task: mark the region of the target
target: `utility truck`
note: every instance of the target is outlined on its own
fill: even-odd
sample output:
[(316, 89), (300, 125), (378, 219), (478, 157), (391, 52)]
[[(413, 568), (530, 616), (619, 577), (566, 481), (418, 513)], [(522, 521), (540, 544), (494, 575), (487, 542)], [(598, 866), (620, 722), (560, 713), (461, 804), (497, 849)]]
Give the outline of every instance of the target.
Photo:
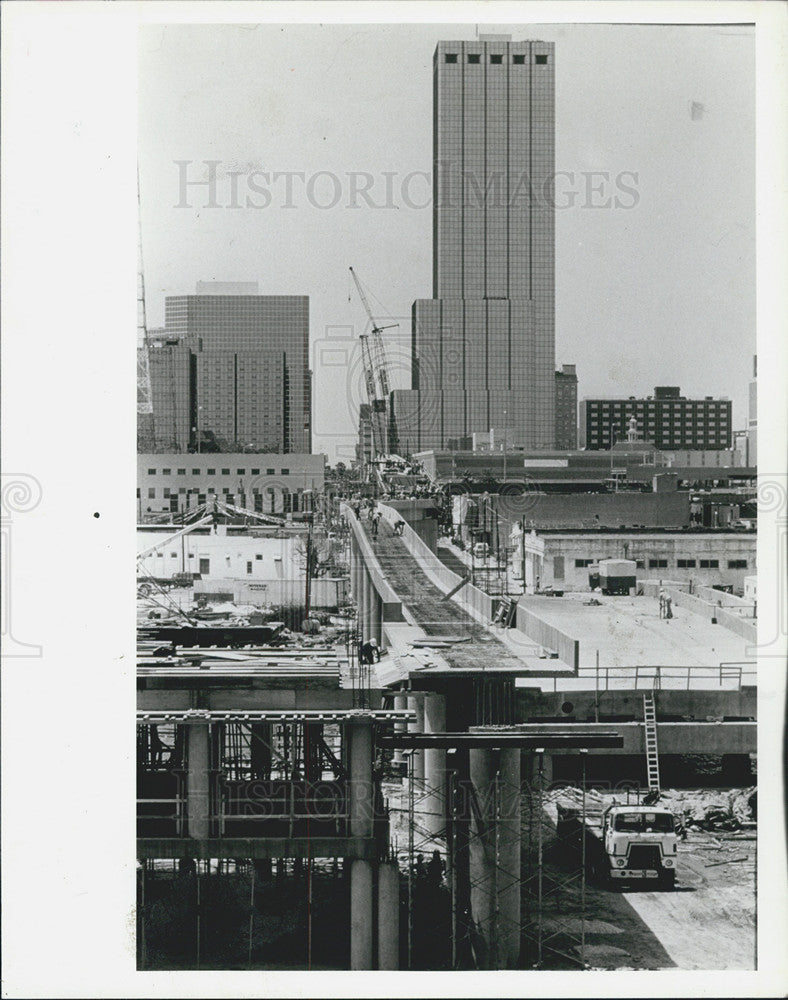
[(598, 855), (594, 863), (595, 870), (606, 878), (618, 882), (653, 879), (666, 887), (672, 887), (676, 877), (678, 840), (673, 813), (667, 808), (651, 805), (614, 804), (602, 809), (599, 799), (591, 794), (587, 795), (584, 807), (576, 790), (571, 790), (571, 794), (563, 794), (557, 804), (557, 830), (559, 837), (568, 837), (575, 831), (581, 836), (588, 832), (600, 842), (602, 857)]

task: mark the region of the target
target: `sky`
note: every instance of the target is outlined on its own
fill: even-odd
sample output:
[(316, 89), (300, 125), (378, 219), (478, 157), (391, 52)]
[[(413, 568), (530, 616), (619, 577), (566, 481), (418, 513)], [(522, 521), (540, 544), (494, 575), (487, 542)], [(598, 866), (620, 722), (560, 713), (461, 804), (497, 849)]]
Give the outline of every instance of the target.
[[(163, 325), (165, 296), (193, 293), (199, 280), (257, 281), (261, 294), (309, 295), (312, 367), (314, 371), (313, 450), (327, 453), (331, 462), (352, 455), (361, 390), (357, 337), (368, 323), (347, 268), (356, 268), (378, 322), (400, 326), (385, 333), (394, 388), (409, 386), (410, 309), (415, 298), (431, 297), (432, 54), (438, 39), (473, 40), (477, 25), (185, 25), (143, 26), (139, 38), (139, 157), (142, 233), (148, 326)], [(745, 428), (755, 339), (755, 36), (747, 26), (547, 25), (478, 25), (478, 31), (556, 42), (556, 364), (576, 363), (580, 396), (651, 394), (655, 385), (679, 385), (686, 396), (727, 396), (733, 400), (734, 429)], [(211, 175), (207, 161), (216, 161), (214, 188), (204, 183)]]

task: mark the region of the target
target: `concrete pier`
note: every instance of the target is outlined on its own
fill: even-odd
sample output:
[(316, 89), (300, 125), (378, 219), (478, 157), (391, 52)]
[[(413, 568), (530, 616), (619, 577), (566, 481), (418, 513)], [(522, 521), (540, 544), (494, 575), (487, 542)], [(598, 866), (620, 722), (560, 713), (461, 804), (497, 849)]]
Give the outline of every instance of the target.
[[(410, 731), (417, 733), (424, 732), (424, 700), (423, 695), (414, 693), (409, 693), (407, 697), (407, 706), (408, 710), (415, 713), (416, 719), (409, 724)], [(424, 750), (417, 750), (413, 752), (412, 763), (412, 777), (418, 781), (423, 781), (424, 777)]]
[[(429, 791), (423, 801), (422, 807), (424, 811), (424, 826), (435, 836), (442, 834), (446, 825), (446, 751), (442, 749), (428, 749), (423, 751), (424, 757), (424, 781)], [(429, 693), (424, 696), (424, 733), (440, 733), (446, 731), (446, 700), (444, 695)]]
[(389, 862), (379, 864), (378, 874), (378, 970), (389, 971), (399, 969), (399, 871), (396, 864)]
[[(347, 725), (346, 730), (348, 741), (348, 785), (350, 825), (350, 836), (368, 838), (373, 835), (373, 822), (374, 800), (372, 776), (372, 756), (373, 746), (371, 718), (362, 717)], [(373, 968), (373, 867), (371, 861), (355, 859), (351, 862), (350, 879), (351, 970), (369, 970)]]
[(198, 839), (207, 839), (210, 834), (209, 807), (210, 803), (210, 752), (209, 727), (207, 723), (195, 723), (187, 726), (187, 747), (188, 761), (187, 784), (187, 800), (188, 832), (190, 837)]
[(371, 862), (359, 859), (351, 861), (350, 880), (350, 968), (354, 971), (372, 970), (373, 966), (373, 914), (372, 909), (373, 875)]

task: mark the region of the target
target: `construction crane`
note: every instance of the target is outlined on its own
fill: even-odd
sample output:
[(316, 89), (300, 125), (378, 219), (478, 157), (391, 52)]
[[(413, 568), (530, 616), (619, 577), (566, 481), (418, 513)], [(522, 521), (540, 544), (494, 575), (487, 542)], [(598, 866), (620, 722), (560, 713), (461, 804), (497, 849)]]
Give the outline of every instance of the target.
[(142, 249), (141, 208), (139, 177), (139, 170), (137, 176), (138, 224), (137, 329), (138, 340), (137, 347), (137, 404), (138, 436), (141, 447), (146, 451), (153, 451), (155, 444), (153, 411), (149, 356), (149, 343), (147, 329)]
[(352, 265), (349, 269), (357, 290), (370, 322), (371, 328), (360, 335), (366, 392), (369, 405), (373, 442), (373, 460), (388, 452), (388, 402), (390, 391), (390, 383), (385, 349), (381, 335), (382, 330), (398, 327), (399, 323), (381, 326), (376, 323), (366, 296)]

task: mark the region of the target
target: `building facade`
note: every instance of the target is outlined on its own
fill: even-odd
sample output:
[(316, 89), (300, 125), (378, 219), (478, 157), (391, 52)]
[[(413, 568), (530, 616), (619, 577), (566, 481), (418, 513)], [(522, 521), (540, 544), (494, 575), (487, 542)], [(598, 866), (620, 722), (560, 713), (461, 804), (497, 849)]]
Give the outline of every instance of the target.
[(311, 375), (308, 365), (309, 325), (309, 301), (307, 296), (267, 296), (248, 293), (256, 286), (198, 283), (199, 294), (166, 298), (164, 329), (149, 332), (149, 353), (156, 450), (233, 452), (248, 448), (261, 452), (309, 453), (311, 446)]
[(586, 532), (542, 529), (536, 534), (543, 545), (543, 560), (541, 564), (541, 585), (569, 591), (590, 590), (588, 567), (602, 559), (629, 559), (635, 561), (638, 581), (651, 580), (680, 583), (692, 582), (694, 586), (731, 586), (736, 595), (744, 592), (746, 578), (752, 575), (756, 567), (756, 534), (731, 531), (620, 531), (608, 533), (604, 531)]
[(211, 495), (229, 503), (262, 513), (285, 513), (309, 509), (309, 496), (322, 492), (325, 480), (326, 455), (238, 453), (151, 453), (138, 455), (137, 498), (138, 515), (141, 519), (147, 514), (184, 511), (205, 503)]
[(391, 397), (392, 434), (401, 453), (449, 447), (491, 427), (511, 428), (520, 447), (553, 448), (555, 432), (554, 323), (554, 206), (552, 197), (555, 153), (554, 44), (540, 41), (511, 41), (509, 36), (484, 36), (469, 42), (439, 42), (434, 55), (433, 212), (433, 298), (416, 300), (412, 312), (412, 389), (395, 391)]
[(555, 442), (555, 449), (575, 450), (577, 446), (577, 418), (578, 384), (575, 364), (565, 364), (560, 371), (556, 370), (555, 375), (555, 429), (556, 433)]
[(732, 444), (732, 405), (730, 400), (723, 398), (691, 399), (680, 395), (680, 387), (656, 387), (653, 396), (645, 397), (582, 399), (580, 406), (581, 445), (590, 450), (608, 450), (618, 443), (626, 440), (629, 421), (632, 416), (636, 418), (638, 437), (653, 444), (659, 449), (718, 450), (730, 449)]

